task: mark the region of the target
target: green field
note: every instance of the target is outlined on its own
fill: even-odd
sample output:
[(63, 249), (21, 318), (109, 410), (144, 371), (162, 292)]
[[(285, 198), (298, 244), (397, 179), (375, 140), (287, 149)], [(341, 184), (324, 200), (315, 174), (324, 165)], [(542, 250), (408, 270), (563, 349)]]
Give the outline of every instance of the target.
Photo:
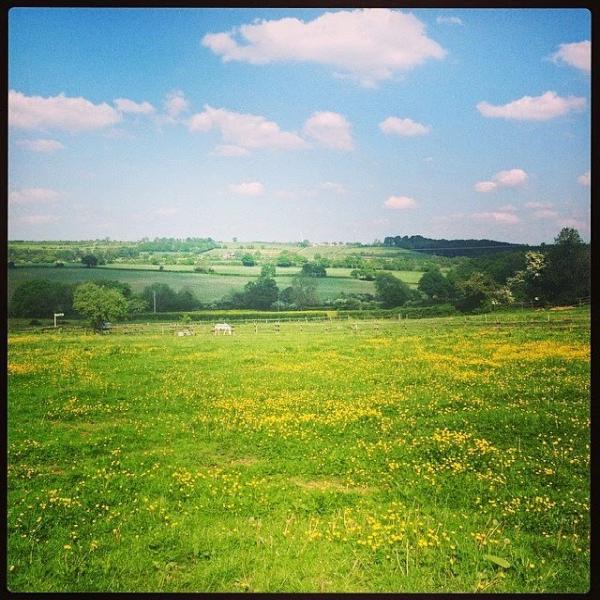
[[(192, 267), (167, 267), (161, 272), (156, 266), (146, 269), (140, 266), (126, 265), (111, 267), (99, 267), (91, 269), (84, 267), (69, 266), (59, 269), (49, 266), (20, 267), (8, 270), (8, 288), (9, 298), (14, 289), (24, 282), (33, 279), (46, 279), (54, 282), (73, 283), (103, 279), (116, 280), (130, 284), (134, 293), (141, 293), (145, 287), (154, 283), (165, 283), (177, 291), (184, 287), (190, 288), (201, 302), (212, 302), (220, 299), (230, 291), (240, 291), (246, 283), (259, 275), (261, 267), (225, 266), (214, 266), (216, 274), (193, 273)], [(359, 280), (349, 277), (350, 269), (331, 269), (331, 277), (320, 278), (317, 282), (317, 295), (321, 301), (335, 299), (341, 292), (350, 293), (375, 293), (374, 282)], [(292, 283), (291, 278), (298, 270), (290, 268), (277, 270), (276, 281), (279, 288), (283, 289)], [(414, 288), (423, 273), (416, 271), (395, 271), (395, 275)]]
[(497, 325), (483, 317), (367, 322), (284, 323), (278, 331), (274, 325), (238, 325), (234, 336), (213, 337), (207, 326), (197, 327), (195, 336), (178, 337), (151, 326), (137, 334), (42, 333), (34, 330), (8, 335), (8, 586), (12, 591), (317, 592), (585, 592), (589, 587), (589, 376), (589, 312), (578, 310), (503, 313)]

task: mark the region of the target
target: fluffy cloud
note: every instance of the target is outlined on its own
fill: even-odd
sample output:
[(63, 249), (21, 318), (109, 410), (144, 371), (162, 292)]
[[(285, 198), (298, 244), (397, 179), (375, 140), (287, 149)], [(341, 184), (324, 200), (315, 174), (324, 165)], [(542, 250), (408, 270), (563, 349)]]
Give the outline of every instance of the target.
[(537, 97), (526, 96), (504, 105), (496, 106), (484, 101), (477, 104), (477, 108), (483, 116), (491, 118), (501, 118), (513, 120), (546, 121), (563, 115), (575, 110), (583, 110), (586, 103), (585, 98), (572, 96), (560, 97), (553, 91), (548, 91)]
[(181, 114), (189, 110), (189, 103), (184, 94), (181, 90), (175, 90), (167, 95), (165, 102), (165, 109), (169, 117), (175, 119)]
[(54, 190), (46, 188), (22, 188), (22, 189), (10, 191), (9, 196), (9, 202), (16, 204), (34, 204), (51, 202), (55, 200), (59, 197), (59, 193)]
[(275, 62), (309, 62), (327, 65), (342, 71), (342, 76), (355, 79), (365, 86), (375, 86), (379, 81), (390, 79), (395, 73), (408, 71), (431, 58), (440, 59), (445, 58), (446, 52), (438, 43), (426, 36), (424, 24), (412, 14), (387, 9), (371, 8), (364, 9), (328, 12), (308, 22), (295, 18), (284, 18), (277, 20), (263, 20), (236, 28), (228, 32), (210, 33), (203, 37), (202, 44), (221, 57), (223, 61), (242, 61), (257, 65)]
[(204, 112), (193, 115), (187, 124), (191, 132), (207, 132), (214, 127), (220, 131), (223, 140), (226, 144), (245, 149), (268, 148), (295, 149), (308, 147), (306, 141), (294, 133), (282, 131), (276, 123), (257, 115), (239, 113), (223, 109), (217, 109), (205, 104)]
[(105, 103), (95, 104), (82, 97), (72, 98), (62, 94), (53, 97), (27, 96), (20, 92), (9, 90), (9, 125), (16, 128), (45, 130), (50, 129), (59, 129), (71, 132), (98, 129), (113, 125), (121, 120), (121, 116), (117, 110)]
[(521, 169), (511, 169), (498, 172), (493, 178), (499, 187), (515, 187), (524, 184), (528, 178), (527, 173)]
[(264, 185), (261, 183), (256, 181), (254, 182), (243, 182), (239, 184), (233, 184), (228, 187), (233, 192), (240, 195), (249, 196), (259, 196), (263, 194), (265, 190)]
[(415, 207), (416, 203), (414, 199), (409, 197), (403, 196), (391, 196), (383, 203), (387, 208), (399, 210), (411, 208)]
[(520, 220), (516, 215), (510, 212), (495, 211), (497, 212), (487, 212), (475, 213), (471, 215), (472, 218), (479, 221), (493, 222), (497, 223), (510, 224), (517, 224)]
[(588, 187), (591, 186), (591, 173), (592, 172), (588, 171), (583, 174), (577, 178), (577, 180), (580, 185)]
[(522, 185), (527, 181), (528, 177), (527, 173), (521, 169), (511, 169), (498, 172), (493, 176), (492, 180), (477, 182), (474, 186), (475, 191), (486, 193), (491, 192), (503, 187), (514, 187)]
[(454, 16), (439, 16), (435, 19), (437, 24), (461, 25), (463, 25), (463, 24), (462, 20), (458, 17)]
[(47, 153), (56, 151), (57, 150), (66, 148), (61, 142), (51, 139), (35, 139), (31, 140), (20, 140), (16, 142), (18, 146), (30, 151)]
[(142, 114), (151, 114), (155, 112), (155, 109), (153, 105), (146, 101), (138, 103), (129, 99), (123, 98), (118, 98), (113, 101), (118, 111), (123, 113)]
[(569, 65), (586, 72), (591, 72), (591, 42), (586, 40), (581, 42), (560, 44), (558, 50), (551, 57), (555, 63), (563, 63)]
[(474, 186), (475, 191), (485, 193), (493, 191), (497, 189), (497, 184), (492, 181), (479, 181)]
[(352, 150), (354, 145), (348, 121), (341, 115), (337, 113), (324, 111), (326, 112), (316, 112), (305, 122), (303, 130), (305, 135), (320, 144), (326, 147), (346, 151)]
[(431, 128), (428, 126), (414, 121), (408, 118), (389, 117), (379, 124), (380, 129), (386, 134), (394, 134), (408, 137), (424, 135), (430, 132)]

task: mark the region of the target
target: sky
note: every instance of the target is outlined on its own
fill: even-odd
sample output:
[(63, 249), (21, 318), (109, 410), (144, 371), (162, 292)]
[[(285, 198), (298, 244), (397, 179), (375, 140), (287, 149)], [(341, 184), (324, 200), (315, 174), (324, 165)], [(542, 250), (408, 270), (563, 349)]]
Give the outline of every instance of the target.
[(575, 227), (585, 240), (590, 238), (591, 66), (591, 15), (586, 9), (234, 9), (14, 8), (9, 11), (8, 186), (8, 237), (13, 240), (103, 239), (136, 240), (145, 237), (209, 237), (221, 241), (357, 241), (365, 243), (388, 236), (419, 235), (436, 238), (482, 238), (533, 244), (552, 242), (562, 227)]

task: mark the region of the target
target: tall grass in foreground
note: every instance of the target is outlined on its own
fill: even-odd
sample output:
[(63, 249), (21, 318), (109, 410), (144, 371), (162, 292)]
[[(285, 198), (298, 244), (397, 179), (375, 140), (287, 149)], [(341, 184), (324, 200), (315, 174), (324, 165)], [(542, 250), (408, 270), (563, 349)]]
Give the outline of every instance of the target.
[(561, 314), (571, 321), (536, 321), (523, 326), (467, 325), (464, 318), (359, 324), (289, 323), (257, 333), (251, 323), (238, 326), (234, 336), (215, 337), (206, 332), (188, 338), (152, 333), (109, 335), (15, 333), (9, 336), (9, 440), (8, 585), (13, 591), (213, 591), (582, 592), (589, 588), (589, 314), (576, 310)]

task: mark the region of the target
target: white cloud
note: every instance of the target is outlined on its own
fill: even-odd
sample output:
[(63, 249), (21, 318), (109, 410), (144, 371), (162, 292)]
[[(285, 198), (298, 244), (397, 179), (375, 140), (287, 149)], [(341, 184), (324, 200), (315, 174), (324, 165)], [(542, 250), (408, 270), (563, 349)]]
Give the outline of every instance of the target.
[(34, 214), (19, 217), (14, 220), (17, 223), (36, 225), (43, 224), (49, 224), (58, 222), (58, 217), (54, 215)]
[(521, 169), (511, 169), (498, 172), (494, 175), (493, 179), (499, 187), (513, 187), (523, 185), (528, 178), (527, 173)]
[(250, 154), (247, 149), (240, 146), (232, 145), (217, 145), (212, 153), (213, 155), (231, 157), (242, 156)]
[(463, 21), (458, 17), (454, 16), (439, 16), (435, 19), (437, 24), (462, 25), (463, 25)]
[(257, 115), (239, 113), (223, 109), (217, 109), (205, 104), (204, 112), (193, 115), (188, 122), (189, 130), (193, 132), (206, 132), (214, 127), (220, 131), (223, 141), (228, 145), (233, 145), (244, 149), (267, 148), (295, 149), (308, 147), (307, 142), (294, 133), (282, 131), (276, 123)]
[(409, 118), (388, 117), (378, 125), (385, 134), (394, 134), (407, 137), (426, 135), (431, 131), (431, 127), (414, 121)]
[(512, 169), (497, 172), (491, 180), (477, 182), (474, 186), (475, 191), (483, 193), (491, 192), (504, 187), (514, 187), (522, 185), (527, 181), (528, 177), (527, 173), (521, 169)]
[(243, 182), (239, 184), (233, 184), (228, 187), (233, 192), (240, 195), (249, 196), (253, 196), (255, 197), (264, 194), (265, 188), (263, 184), (259, 182), (255, 181), (256, 182)]
[(583, 174), (577, 178), (577, 180), (580, 185), (588, 187), (591, 186), (591, 173), (592, 172), (588, 171)]
[(189, 110), (189, 103), (182, 90), (175, 90), (168, 94), (165, 101), (165, 109), (168, 115), (173, 119), (177, 118), (180, 114)]
[(342, 71), (342, 76), (356, 80), (362, 85), (372, 87), (382, 80), (390, 79), (395, 73), (408, 71), (432, 58), (443, 59), (447, 52), (437, 43), (426, 36), (424, 24), (412, 14), (388, 9), (371, 8), (329, 12), (307, 22), (294, 18), (284, 18), (277, 20), (260, 20), (252, 24), (245, 24), (228, 32), (210, 33), (203, 37), (202, 43), (225, 61), (242, 61), (257, 65), (275, 62), (309, 62), (327, 65)]
[(498, 208), (500, 209), (497, 209), (501, 212), (513, 212), (518, 210), (519, 209), (515, 206), (511, 204), (507, 204), (509, 205), (504, 205)]
[(45, 98), (38, 96), (28, 96), (14, 90), (9, 90), (9, 125), (16, 128), (45, 130), (50, 129), (59, 129), (71, 132), (98, 129), (117, 123), (121, 120), (121, 115), (112, 107), (105, 103), (95, 104), (82, 97), (72, 98), (61, 94), (57, 96)]
[(591, 72), (591, 42), (587, 40), (581, 42), (560, 44), (559, 50), (552, 54), (551, 59), (556, 63), (563, 63), (569, 65), (586, 72)]
[(59, 197), (59, 193), (57, 191), (47, 188), (24, 188), (17, 190), (9, 191), (9, 202), (16, 204), (32, 204), (45, 203), (54, 201)]
[(414, 199), (409, 197), (403, 196), (391, 196), (383, 203), (387, 208), (399, 210), (411, 208), (415, 207), (416, 203)]
[(510, 212), (495, 211), (497, 212), (487, 212), (475, 213), (470, 216), (474, 219), (480, 221), (493, 222), (507, 224), (517, 224), (520, 220), (516, 215)]
[(47, 153), (56, 151), (57, 150), (66, 148), (61, 142), (51, 139), (35, 139), (31, 140), (18, 140), (16, 143), (18, 146), (30, 151)]
[(475, 191), (485, 193), (497, 190), (497, 185), (495, 182), (487, 180), (489, 181), (483, 181), (477, 182), (474, 186)]
[(303, 130), (306, 136), (310, 137), (321, 145), (330, 148), (346, 151), (352, 150), (354, 146), (349, 123), (342, 115), (332, 112), (322, 111), (324, 112), (316, 112), (305, 122)]
[(492, 105), (485, 101), (477, 103), (477, 108), (483, 116), (491, 118), (501, 118), (512, 120), (546, 121), (563, 115), (574, 110), (583, 110), (586, 103), (585, 98), (572, 96), (560, 97), (553, 91), (548, 91), (537, 97), (526, 96), (501, 106)]
[(113, 101), (117, 109), (117, 110), (123, 113), (142, 114), (151, 114), (155, 112), (155, 109), (153, 105), (146, 101), (138, 103), (129, 99), (123, 98), (118, 98)]

